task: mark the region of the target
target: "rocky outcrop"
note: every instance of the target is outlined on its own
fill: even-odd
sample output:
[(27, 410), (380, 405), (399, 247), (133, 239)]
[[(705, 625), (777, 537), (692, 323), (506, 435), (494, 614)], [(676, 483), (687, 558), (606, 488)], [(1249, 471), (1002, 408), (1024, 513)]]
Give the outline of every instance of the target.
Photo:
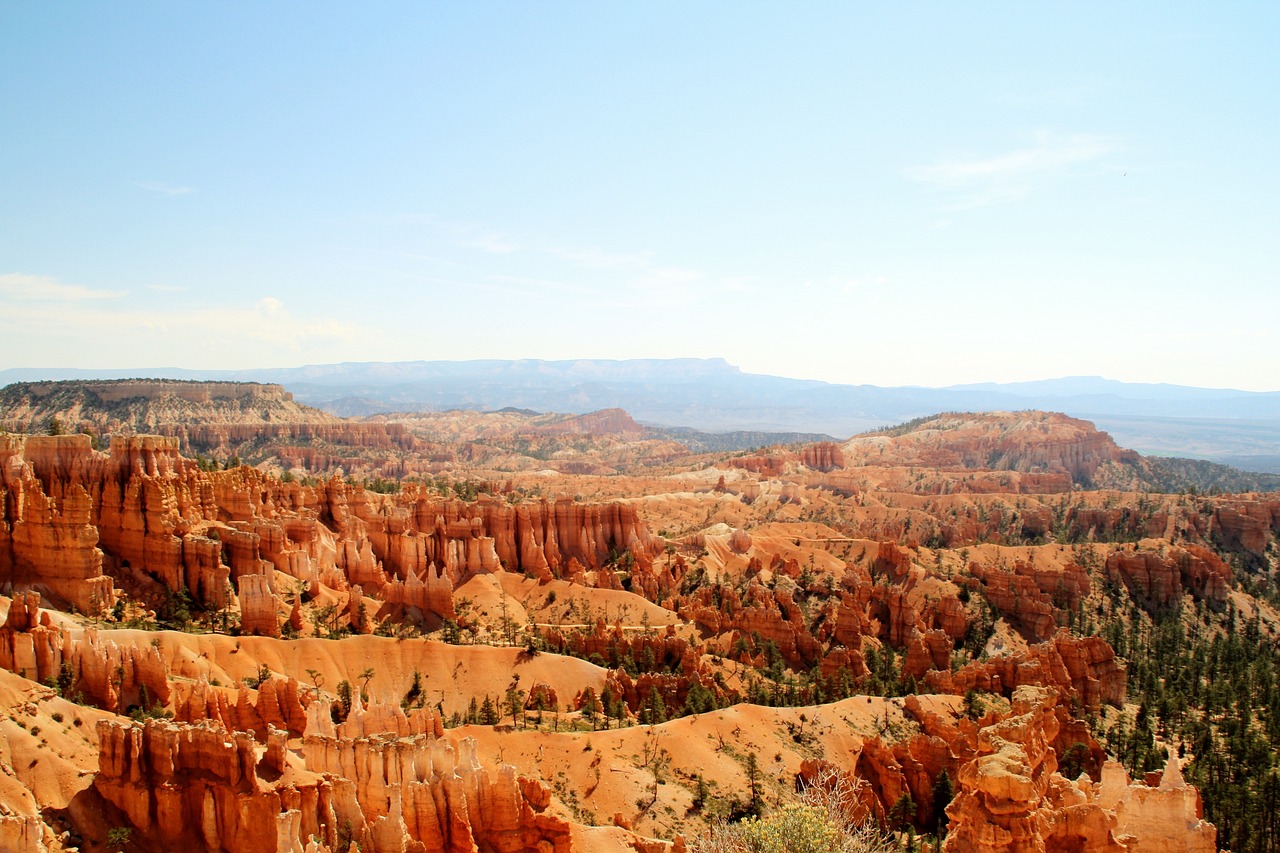
[(159, 721), (128, 725), (107, 720), (99, 721), (100, 769), (94, 783), (96, 790), (126, 817), (130, 827), (149, 839), (163, 839), (166, 847), (244, 851), (248, 853), (293, 853), (314, 837), (333, 850), (352, 843), (368, 853), (469, 853), (476, 850), (541, 850), (569, 853), (570, 824), (547, 812), (551, 793), (538, 782), (520, 777), (509, 764), (494, 771), (480, 766), (472, 738), (454, 744), (431, 735), (400, 737), (393, 735), (355, 738), (307, 735), (301, 759), (284, 749), (284, 733), (269, 729), (266, 744), (259, 744), (250, 733), (231, 733), (218, 724), (181, 725)]
[(1103, 766), (1099, 783), (1084, 775), (1070, 781), (1057, 773), (1057, 758), (1053, 746), (1060, 725), (1053, 691), (1023, 686), (1014, 693), (1011, 713), (983, 727), (977, 735), (977, 754), (959, 770), (957, 794), (948, 808), (949, 832), (942, 849), (948, 853), (1022, 853), (1158, 851), (1205, 853), (1215, 850), (1216, 830), (1200, 818), (1198, 792), (1182, 780), (1176, 757), (1171, 758), (1158, 787), (1131, 784), (1122, 767), (1112, 761)]
[(280, 637), (279, 601), (272, 590), (269, 576), (264, 574), (247, 574), (240, 577), (241, 630), (244, 634)]
[(403, 423), (349, 423), (325, 412), (298, 404), (281, 386), (247, 383), (128, 380), (112, 381), (19, 383), (0, 390), (0, 426), (26, 432), (41, 432), (55, 419), (67, 430), (100, 436), (161, 435), (177, 439), (184, 450), (211, 452), (215, 457), (230, 458), (245, 444), (251, 444), (255, 452), (287, 451), (302, 444), (307, 449), (327, 448), (329, 457), (345, 452), (366, 462), (370, 453), (416, 450), (418, 441)]
[(250, 731), (262, 742), (266, 742), (269, 729), (273, 728), (288, 732), (291, 736), (301, 736), (307, 729), (307, 709), (311, 704), (310, 695), (295, 679), (282, 676), (271, 676), (258, 684), (256, 688), (241, 684), (233, 688), (213, 686), (203, 676), (194, 681), (172, 681), (172, 709), (176, 721), (194, 724), (206, 721), (216, 722), (229, 731)]
[(1057, 413), (1037, 412), (993, 412), (985, 413), (947, 413), (912, 424), (910, 428), (857, 437), (842, 446), (846, 465), (907, 466), (952, 469), (1005, 470), (1023, 472), (1066, 473), (1077, 483), (1088, 483), (1100, 466), (1112, 462), (1137, 463), (1139, 454), (1118, 448), (1107, 433), (1097, 431), (1093, 424)]
[(0, 814), (0, 849), (12, 853), (47, 853), (48, 848), (45, 844), (45, 825), (38, 815)]
[(1216, 507), (1214, 515), (1215, 526), (1228, 545), (1261, 556), (1280, 533), (1280, 501), (1228, 499)]
[(635, 422), (628, 412), (620, 408), (611, 408), (575, 416), (567, 417), (557, 421), (532, 427), (530, 431), (550, 435), (610, 435), (640, 437), (645, 434), (645, 429)]
[[(84, 474), (95, 461), (89, 436), (31, 437), (0, 435), (0, 583), (43, 589), (82, 612), (97, 614), (110, 607), (115, 601), (114, 583), (103, 575), (103, 554), (99, 547), (99, 533), (93, 523), (92, 494), (71, 477)], [(52, 489), (53, 483), (42, 479), (28, 457), (41, 461), (50, 471), (62, 472), (65, 478)]]
[(827, 472), (844, 467), (844, 457), (839, 445), (833, 442), (819, 442), (812, 444), (806, 445), (800, 450), (800, 463), (807, 467), (818, 471)]
[(1149, 611), (1163, 611), (1180, 605), (1184, 593), (1189, 593), (1198, 599), (1218, 608), (1225, 604), (1233, 581), (1231, 569), (1216, 555), (1202, 547), (1189, 544), (1183, 547), (1162, 547), (1158, 550), (1117, 551), (1108, 555), (1105, 566), (1107, 575), (1114, 580), (1122, 582), (1141, 605)]
[(311, 773), (286, 786), (272, 783), (266, 777), (280, 773), (260, 763), (256, 740), (248, 733), (228, 733), (223, 727), (207, 723), (193, 726), (151, 721), (142, 726), (103, 720), (98, 723), (100, 765), (94, 784), (98, 793), (127, 817), (128, 826), (147, 838), (162, 839), (173, 849), (184, 847), (264, 853), (279, 853), (312, 836), (336, 838), (331, 786)]
[(343, 781), (335, 782), (337, 819), (351, 822), (353, 840), (364, 840), (363, 849), (380, 852), (404, 849), (406, 840), (419, 851), (528, 850), (544, 850), (569, 853), (570, 829), (567, 821), (547, 813), (551, 793), (537, 781), (517, 776), (514, 766), (504, 765), (495, 772), (483, 768), (477, 759), (475, 739), (465, 738), (455, 744), (437, 738), (397, 738), (382, 736), (356, 739), (307, 736), (302, 748), (308, 768)]
[[(1030, 853), (1051, 849), (1046, 840), (1055, 836), (1058, 824), (1069, 822), (1065, 812), (1067, 804), (1089, 806), (1086, 795), (1057, 774), (1056, 755), (1050, 745), (1057, 732), (1057, 719), (1053, 711), (1056, 700), (1051, 691), (1023, 686), (1015, 692), (1011, 715), (982, 729), (978, 734), (977, 756), (960, 769), (957, 794), (946, 810), (950, 828), (942, 849), (948, 853), (984, 853), (991, 850), (1006, 853)], [(1115, 841), (1112, 831), (1115, 819), (1102, 814), (1096, 803), (1088, 820), (1070, 820), (1073, 830), (1085, 825), (1095, 831), (1090, 836), (1074, 838), (1074, 846), (1054, 844), (1052, 848), (1119, 852), (1125, 848)]]
[(1105, 703), (1120, 707), (1126, 694), (1126, 670), (1110, 645), (1100, 637), (1077, 638), (1063, 630), (1049, 641), (1031, 646), (1026, 651), (969, 663), (954, 672), (930, 671), (925, 680), (934, 691), (963, 694), (969, 690), (1009, 695), (1023, 685), (1053, 688), (1067, 698), (1079, 701), (1084, 708), (1095, 712)]
[(695, 591), (678, 609), (682, 618), (692, 621), (709, 634), (718, 637), (726, 654), (746, 643), (750, 651), (740, 653), (750, 657), (763, 654), (765, 643), (772, 643), (788, 664), (807, 669), (817, 662), (822, 654), (820, 644), (810, 631), (803, 609), (796, 603), (792, 591), (779, 585), (772, 589), (753, 577), (743, 593), (728, 587), (703, 587)]
[(981, 592), (993, 608), (1033, 641), (1044, 641), (1054, 635), (1059, 624), (1065, 621), (1068, 610), (1075, 608), (1089, 592), (1090, 582), (1087, 572), (1078, 565), (1068, 564), (1064, 567), (1037, 567), (1032, 563), (1018, 558), (1011, 570), (972, 562), (969, 567), (969, 575), (981, 582)]
[(103, 637), (96, 629), (54, 628), (47, 613), (39, 614), (39, 595), (32, 592), (18, 594), (11, 604), (8, 618), (0, 630), (0, 666), (34, 681), (58, 684), (63, 693), (106, 710), (122, 713), (132, 707), (150, 707), (167, 703), (170, 691), (166, 665), (157, 647), (122, 645)]
[(235, 400), (251, 406), (274, 402), (292, 402), (293, 396), (280, 385), (245, 382), (191, 381), (152, 379), (126, 379), (122, 380), (101, 380), (49, 381), (18, 383), (7, 387), (5, 395), (6, 402), (12, 402), (24, 397), (33, 401), (64, 401), (77, 398), (98, 404), (106, 404), (142, 400), (159, 400), (167, 398), (198, 404)]
[(0, 582), (41, 589), (86, 611), (105, 611), (115, 600), (113, 581), (103, 570), (176, 593), (186, 589), (196, 603), (215, 612), (238, 606), (245, 631), (278, 637), (280, 603), (271, 576), (276, 571), (298, 580), (313, 597), (322, 585), (342, 593), (357, 585), (372, 599), (410, 607), (445, 618), (455, 618), (452, 589), (472, 574), (506, 568), (545, 577), (576, 571), (596, 572), (622, 554), (632, 554), (639, 592), (659, 593), (679, 579), (656, 573), (652, 558), (663, 549), (628, 504), (582, 504), (566, 499), (517, 505), (487, 497), (473, 503), (444, 499), (412, 486), (395, 496), (379, 495), (336, 478), (314, 486), (280, 482), (249, 468), (211, 472), (180, 456), (176, 439), (151, 436), (113, 438), (109, 455), (93, 450), (88, 436), (3, 437), (0, 450)]
[(1097, 797), (1101, 807), (1116, 813), (1116, 836), (1123, 840), (1129, 853), (1214, 853), (1216, 849), (1216, 828), (1203, 819), (1203, 810), (1199, 791), (1184, 781), (1177, 756), (1171, 755), (1157, 785), (1152, 786), (1130, 781), (1126, 771), (1118, 762), (1108, 761), (1103, 765)]
[[(280, 443), (280, 450), (286, 453), (298, 443), (303, 442), (344, 449), (348, 453), (358, 450), (391, 450), (410, 451), (416, 448), (416, 437), (402, 424), (388, 423), (301, 422), (285, 423), (211, 423), (207, 424), (163, 423), (152, 427), (156, 433), (178, 439), (183, 450), (226, 453), (247, 442), (266, 443), (267, 453), (276, 450), (274, 443)], [(332, 460), (318, 456), (308, 460), (312, 462)], [(295, 459), (302, 461), (309, 457), (295, 455)], [(326, 468), (313, 467), (317, 472)]]

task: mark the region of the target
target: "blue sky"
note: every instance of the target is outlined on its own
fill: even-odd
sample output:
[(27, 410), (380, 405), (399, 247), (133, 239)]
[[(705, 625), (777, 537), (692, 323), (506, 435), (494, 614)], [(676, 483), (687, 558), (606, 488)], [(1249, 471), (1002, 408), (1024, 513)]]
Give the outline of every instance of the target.
[(247, 368), (380, 359), (723, 357), (749, 371), (851, 383), (939, 385), (1080, 375), (1258, 390), (1280, 390), (1280, 95), (1280, 3), (816, 3), (0, 3), (0, 366)]

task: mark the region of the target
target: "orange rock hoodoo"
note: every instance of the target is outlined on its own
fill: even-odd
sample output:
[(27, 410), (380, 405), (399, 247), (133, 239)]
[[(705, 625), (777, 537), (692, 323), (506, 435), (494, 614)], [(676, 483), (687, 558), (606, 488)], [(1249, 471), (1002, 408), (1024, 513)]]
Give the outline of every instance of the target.
[(413, 486), (394, 496), (377, 495), (335, 479), (312, 487), (270, 479), (252, 469), (207, 473), (179, 455), (176, 439), (145, 436), (113, 439), (109, 455), (93, 451), (88, 436), (0, 437), (0, 582), (36, 587), (87, 612), (101, 612), (114, 602), (114, 583), (104, 570), (154, 580), (172, 592), (187, 589), (196, 601), (214, 610), (228, 606), (237, 593), (245, 632), (279, 635), (278, 610), (293, 587), (276, 580), (279, 572), (314, 590), (318, 582), (343, 592), (356, 583), (373, 598), (453, 618), (452, 589), (469, 575), (503, 568), (545, 577), (562, 574), (573, 565), (595, 571), (617, 554), (629, 552), (646, 568), (661, 548), (628, 504), (585, 505), (566, 499), (514, 506), (491, 498), (471, 503), (441, 498)]
[(99, 722), (100, 766), (94, 785), (103, 798), (127, 816), (129, 824), (148, 838), (164, 838), (166, 845), (265, 853), (315, 849), (317, 841), (336, 851), (341, 840), (371, 853), (425, 853), (429, 851), (544, 850), (568, 853), (569, 824), (546, 812), (551, 794), (538, 782), (517, 776), (512, 766), (488, 770), (477, 761), (474, 741), (468, 737), (455, 744), (430, 734), (335, 737), (333, 732), (306, 736), (301, 760), (284, 749), (285, 733), (271, 728), (263, 745), (249, 733), (231, 733), (217, 724), (182, 725), (153, 720), (142, 725)]
[(1014, 693), (1011, 715), (987, 725), (978, 732), (976, 756), (962, 767), (958, 775), (958, 792), (947, 810), (951, 828), (942, 849), (948, 853), (1056, 853), (1060, 851), (1179, 851), (1183, 853), (1210, 853), (1216, 849), (1216, 831), (1200, 819), (1198, 794), (1181, 780), (1177, 757), (1172, 757), (1157, 788), (1130, 783), (1123, 769), (1112, 761), (1103, 768), (1099, 784), (1082, 775), (1074, 781), (1057, 774), (1058, 762), (1053, 746), (1060, 724), (1053, 691), (1023, 686)]

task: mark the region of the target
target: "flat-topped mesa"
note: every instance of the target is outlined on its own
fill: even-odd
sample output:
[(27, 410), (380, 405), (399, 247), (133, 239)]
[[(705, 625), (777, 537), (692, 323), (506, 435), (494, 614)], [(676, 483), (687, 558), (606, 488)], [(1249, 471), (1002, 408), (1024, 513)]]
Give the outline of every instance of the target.
[(852, 438), (841, 447), (847, 466), (914, 466), (953, 469), (1065, 472), (1077, 483), (1088, 483), (1100, 466), (1110, 463), (1135, 463), (1141, 458), (1136, 453), (1119, 448), (1107, 433), (1098, 431), (1092, 423), (1056, 413), (1033, 412), (946, 413), (901, 427)]
[(79, 390), (91, 393), (104, 403), (110, 403), (134, 399), (151, 400), (169, 396), (193, 403), (209, 403), (216, 399), (239, 400), (248, 402), (277, 401), (293, 401), (293, 396), (280, 385), (249, 382), (165, 380), (159, 379), (127, 379), (123, 380), (81, 380), (20, 383), (10, 387), (38, 399), (61, 393)]
[(551, 435), (618, 435), (638, 437), (645, 433), (645, 429), (634, 421), (628, 412), (620, 408), (610, 408), (575, 416), (568, 417), (532, 428), (533, 432)]
[(56, 425), (71, 433), (87, 429), (98, 434), (125, 434), (154, 432), (160, 424), (223, 423), (260, 423), (307, 420), (322, 422), (338, 422), (336, 417), (297, 403), (282, 386), (250, 383), (134, 379), (128, 380), (73, 381), (17, 383), (0, 388), (0, 427), (34, 434)]

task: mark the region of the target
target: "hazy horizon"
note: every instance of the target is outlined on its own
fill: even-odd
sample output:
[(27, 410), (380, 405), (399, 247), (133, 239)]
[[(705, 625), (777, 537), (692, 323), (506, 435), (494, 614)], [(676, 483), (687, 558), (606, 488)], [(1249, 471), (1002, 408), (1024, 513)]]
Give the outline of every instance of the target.
[(1280, 182), (1272, 163), (1280, 132), (1269, 86), (1280, 74), (1280, 8), (1272, 4), (873, 5), (683, 4), (91, 4), (0, 6), (0, 104), (9, 132), (0, 137), (0, 307), (8, 334), (0, 368), (127, 364), (222, 370), (364, 361), (721, 357), (749, 373), (858, 385), (935, 387), (1077, 376), (1251, 391), (1277, 390), (1275, 317), (1280, 316)]
[[(987, 381), (960, 382), (949, 385), (925, 385), (918, 383), (895, 385), (832, 382), (808, 376), (763, 373), (746, 369), (722, 357), (663, 356), (648, 358), (622, 359), (596, 359), (586, 358), (544, 359), (533, 357), (509, 359), (409, 359), (399, 361), (354, 361), (289, 365), (259, 365), (248, 368), (193, 368), (170, 365), (147, 365), (132, 367), (36, 366), (14, 367), (0, 367), (0, 385), (9, 382), (59, 381), (63, 379), (161, 379), (184, 378), (176, 374), (203, 374), (274, 373), (326, 368), (341, 365), (364, 366), (390, 366), (420, 363), (527, 362), (564, 364), (599, 362), (721, 362), (727, 367), (746, 375), (839, 385), (865, 384), (873, 387), (933, 390), (977, 388), (994, 385), (1008, 390), (1020, 385), (1030, 386), (1081, 381), (1125, 385), (1153, 385), (1209, 391), (1224, 391), (1248, 394), (1280, 394), (1280, 388), (1252, 390), (1227, 386), (1193, 386), (1167, 382), (1135, 383), (1100, 375), (1075, 375), (1047, 376), (1007, 382)], [(6, 374), (21, 374), (22, 378), (7, 378)], [(197, 375), (193, 381), (202, 381)]]

